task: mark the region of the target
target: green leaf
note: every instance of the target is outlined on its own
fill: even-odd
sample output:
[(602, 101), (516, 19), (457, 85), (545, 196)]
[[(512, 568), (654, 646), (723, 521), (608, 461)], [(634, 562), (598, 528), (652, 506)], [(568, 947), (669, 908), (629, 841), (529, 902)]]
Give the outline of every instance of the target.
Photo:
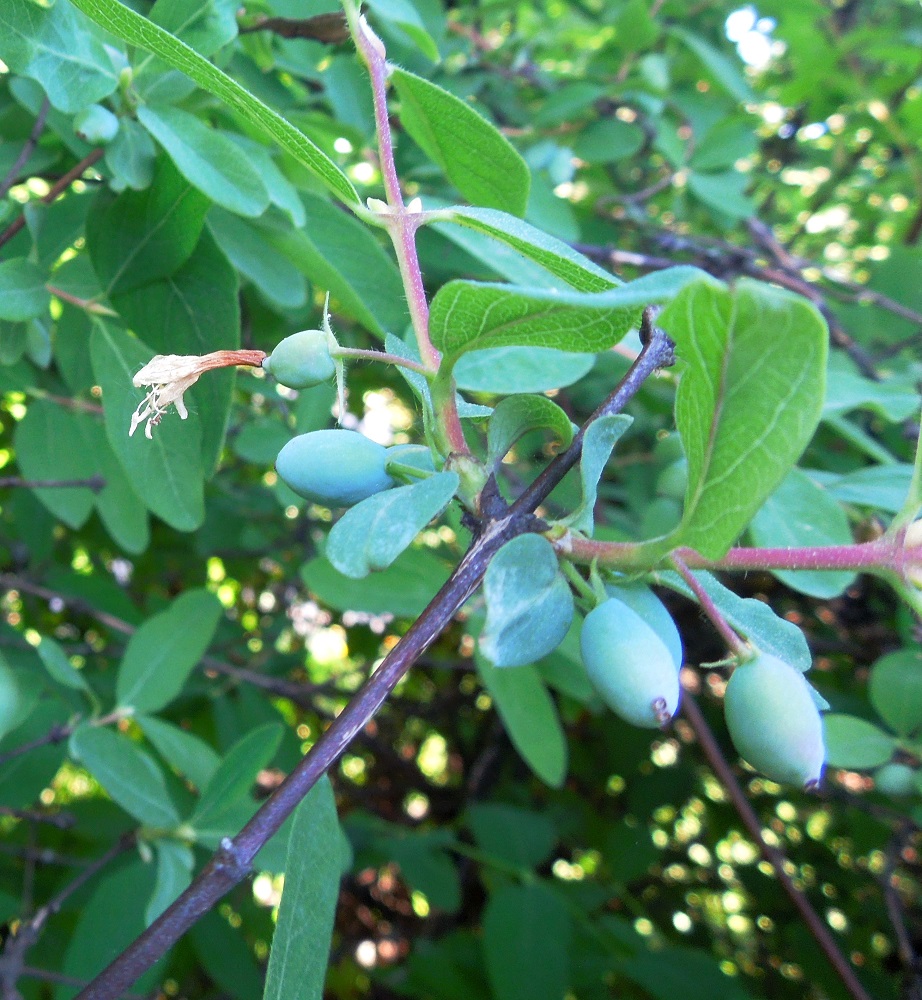
[(508, 735), (519, 754), (537, 776), (552, 787), (560, 789), (567, 775), (567, 742), (555, 705), (536, 668), (529, 666), (514, 668), (495, 668), (484, 656), (476, 655), (477, 669), (483, 684), (493, 700)]
[(884, 381), (874, 381), (859, 374), (845, 355), (836, 353), (831, 355), (827, 375), (827, 395), (823, 410), (824, 414), (844, 414), (856, 409), (866, 409), (892, 423), (908, 419), (919, 410), (919, 393), (910, 376), (889, 375)]
[(871, 668), (869, 683), (869, 695), (871, 703), (886, 724), (901, 737), (916, 737), (922, 729), (922, 650), (915, 648), (903, 648), (881, 657)]
[(4, 0), (0, 7), (0, 57), (12, 73), (22, 74), (36, 80), (45, 90), (52, 106), (63, 112), (71, 114), (111, 94), (117, 88), (117, 75), (103, 44), (92, 26), (66, 2), (45, 6), (26, 0)]
[[(145, 864), (135, 857), (124, 866), (113, 871), (107, 868), (93, 883), (89, 896), (80, 898), (77, 922), (62, 944), (65, 949), (61, 972), (79, 984), (88, 982), (119, 955), (144, 929), (143, 902), (150, 898), (154, 886), (155, 870), (153, 864)], [(144, 995), (154, 992), (165, 971), (162, 959), (144, 973), (132, 987)], [(56, 991), (57, 1000), (72, 1000), (80, 986), (64, 985)]]
[(72, 755), (82, 763), (117, 804), (146, 826), (169, 830), (179, 824), (180, 817), (168, 793), (163, 773), (152, 757), (126, 736), (108, 729), (83, 724), (74, 731), (69, 744)]
[[(211, 988), (225, 1000), (256, 1000), (262, 995), (265, 978), (265, 970), (255, 959), (250, 942), (247, 938), (248, 923), (239, 924), (235, 920), (233, 926), (218, 908), (213, 908), (191, 928), (188, 938), (200, 965), (211, 981)], [(272, 931), (266, 930), (266, 937)]]
[(625, 122), (612, 118), (593, 122), (581, 132), (574, 143), (573, 152), (579, 158), (590, 163), (611, 163), (630, 158), (642, 148), (645, 138), (643, 130), (638, 124)]
[(87, 436), (91, 441), (98, 468), (105, 482), (104, 488), (96, 495), (95, 502), (99, 516), (110, 536), (124, 551), (136, 555), (146, 551), (150, 540), (150, 533), (147, 510), (108, 442), (103, 425), (94, 420), (84, 428), (90, 432)]
[(5, 657), (0, 654), (0, 741), (9, 733), (17, 729), (30, 715), (29, 701), (23, 693), (15, 673), (8, 663)]
[(248, 795), (260, 771), (269, 765), (278, 750), (284, 730), (280, 723), (270, 722), (252, 730), (234, 744), (223, 759), (203, 790), (196, 808), (189, 822), (201, 840), (211, 842), (230, 832), (226, 825), (238, 806)]
[[(802, 631), (792, 622), (780, 617), (765, 602), (752, 598), (741, 598), (727, 588), (708, 572), (695, 571), (695, 577), (732, 627), (759, 649), (775, 656), (803, 672), (808, 671), (813, 663), (809, 647)], [(668, 572), (656, 574), (656, 581), (697, 602), (691, 590), (678, 574)]]
[(332, 786), (324, 775), (297, 807), (289, 841), (283, 893), (274, 934), (267, 973), (264, 1000), (321, 1000), (323, 992), (341, 875), (342, 843)]
[[(168, 277), (151, 283), (128, 294), (112, 296), (112, 303), (127, 324), (144, 343), (160, 354), (202, 355), (213, 351), (237, 349), (240, 343), (240, 312), (237, 274), (206, 229), (193, 252), (180, 268)], [(223, 445), (236, 375), (232, 368), (208, 372), (188, 390), (187, 406), (196, 415), (201, 431), (201, 459), (203, 468), (209, 476), (217, 465)], [(161, 433), (162, 424), (153, 438)]]
[(580, 475), (582, 490), (582, 500), (579, 507), (563, 521), (576, 530), (591, 534), (594, 526), (594, 510), (599, 482), (615, 445), (633, 421), (632, 417), (623, 414), (602, 416), (591, 423), (584, 434), (580, 464)]
[(828, 336), (824, 321), (808, 301), (755, 282), (741, 281), (733, 294), (717, 286), (701, 284), (691, 287), (663, 311), (657, 321), (673, 337), (679, 357), (686, 362), (676, 397), (676, 420), (689, 461), (688, 484), (682, 521), (668, 544), (690, 546), (709, 558), (720, 558), (791, 469), (812, 436), (821, 415)]
[(913, 467), (907, 463), (870, 466), (840, 477), (834, 477), (827, 487), (832, 495), (842, 502), (873, 508), (889, 513), (896, 513), (901, 510), (911, 489), (914, 474)]
[(399, 866), (404, 879), (412, 890), (421, 892), (432, 905), (455, 914), (460, 908), (462, 897), (459, 875), (455, 860), (444, 850), (438, 849), (447, 839), (438, 835), (448, 831), (436, 831), (432, 834), (423, 833), (391, 838), (382, 845), (382, 853), (386, 852), (384, 862), (395, 861)]
[(559, 1000), (568, 993), (570, 978), (570, 951), (573, 932), (569, 911), (559, 896), (541, 882), (519, 885), (506, 885), (491, 894), (483, 914), (483, 944), (487, 971), (495, 1000)]
[(547, 348), (533, 347), (505, 347), (472, 352), (461, 357), (455, 366), (453, 374), (458, 388), (500, 395), (544, 392), (570, 385), (585, 376), (595, 364), (595, 359), (589, 354), (576, 354)]
[(434, 62), (439, 62), (440, 56), (435, 41), (429, 33), (419, 13), (409, 0), (369, 0), (369, 7), (376, 12), (388, 29), (398, 28), (406, 34), (426, 57)]
[(697, 34), (682, 28), (674, 26), (669, 29), (672, 35), (680, 40), (698, 57), (714, 78), (728, 94), (743, 104), (750, 103), (756, 99), (739, 66), (735, 64), (729, 57), (715, 48)]
[(642, 950), (617, 964), (618, 971), (641, 987), (645, 994), (657, 1000), (672, 1000), (679, 995), (685, 1000), (750, 1000), (750, 994), (733, 978), (725, 974), (712, 956), (700, 950), (668, 947), (661, 950)]
[(309, 589), (326, 604), (339, 611), (359, 611), (371, 614), (392, 614), (398, 617), (414, 618), (420, 615), (449, 575), (449, 565), (441, 560), (427, 548), (408, 548), (387, 568), (359, 580), (343, 575), (325, 557), (317, 557), (301, 567), (300, 575)]
[(487, 609), (486, 622), (479, 642), (481, 651), (496, 667), (517, 667), (533, 663), (552, 652), (566, 636), (573, 617), (574, 603), (570, 587), (560, 572), (556, 554), (550, 542), (539, 534), (525, 534), (507, 541), (491, 560), (485, 574), (483, 585)]
[(190, 531), (200, 526), (204, 518), (203, 483), (199, 443), (201, 433), (196, 415), (193, 411), (185, 422), (174, 414), (167, 415), (150, 441), (141, 434), (129, 439), (128, 432), (132, 415), (144, 394), (132, 385), (133, 375), (149, 361), (153, 354), (138, 341), (113, 325), (97, 320), (91, 338), (91, 352), (94, 374), (103, 391), (103, 405), (107, 436), (132, 485), (149, 509), (177, 530)]
[[(148, 132), (135, 119), (121, 118), (119, 131), (112, 142), (107, 145), (104, 161), (113, 175), (112, 189), (118, 191), (127, 187), (139, 191), (148, 187), (153, 181), (157, 151), (156, 147)], [(162, 157), (164, 162), (172, 162), (166, 157)]]
[(74, 667), (62, 647), (52, 638), (48, 636), (43, 636), (37, 648), (39, 656), (49, 675), (58, 683), (75, 690), (86, 691), (90, 690), (83, 673)]
[(178, 169), (189, 182), (216, 203), (239, 215), (255, 217), (262, 214), (269, 205), (269, 194), (259, 174), (246, 158), (241, 156), (237, 147), (228, 137), (206, 125), (194, 115), (168, 106), (141, 105), (137, 112), (140, 122), (166, 150)]
[(827, 751), (827, 762), (830, 766), (854, 769), (869, 769), (888, 762), (897, 746), (896, 740), (877, 726), (863, 719), (845, 714), (830, 713), (824, 716), (824, 735)]
[(148, 927), (190, 884), (194, 865), (194, 854), (187, 845), (173, 840), (157, 839), (154, 844), (157, 860), (157, 871), (155, 885), (144, 912), (145, 923)]
[(348, 577), (361, 578), (373, 571), (387, 568), (410, 544), (419, 532), (445, 509), (458, 488), (459, 480), (455, 472), (440, 472), (416, 484), (387, 490), (370, 497), (350, 509), (335, 525), (329, 535), (325, 554), (336, 569)]
[(404, 329), (408, 320), (407, 306), (398, 269), (368, 227), (340, 210), (324, 198), (303, 194), (306, 223), (302, 229), (272, 227), (268, 222), (262, 231), (263, 236), (292, 262), (316, 287), (329, 290), (341, 310), (356, 319), (369, 330), (383, 338), (387, 330)]
[(689, 283), (714, 281), (695, 268), (679, 267), (655, 273), (610, 290), (591, 294), (551, 291), (498, 284), (456, 280), (443, 285), (434, 298), (430, 318), (432, 342), (452, 361), (467, 351), (513, 345), (555, 348), (568, 351), (594, 353), (608, 349), (620, 340), (638, 318), (641, 307), (670, 299)]
[(116, 0), (70, 0), (74, 5), (107, 30), (131, 44), (140, 46), (156, 54), (172, 67), (184, 73), (200, 86), (226, 103), (246, 120), (264, 131), (313, 173), (346, 204), (355, 205), (361, 201), (351, 182), (329, 157), (296, 128), (195, 51), (161, 28)]
[(199, 242), (209, 201), (186, 181), (167, 157), (160, 156), (150, 187), (143, 191), (129, 191), (116, 196), (103, 189), (94, 202), (87, 220), (86, 241), (93, 267), (101, 285), (108, 296), (125, 293), (174, 274), (188, 259)]
[[(49, 786), (58, 772), (65, 756), (65, 748), (59, 744), (42, 744), (51, 728), (67, 725), (70, 712), (58, 698), (38, 702), (27, 718), (4, 736), (0, 736), (0, 752), (4, 753), (37, 740), (37, 746), (29, 752), (6, 760), (0, 772), (0, 801), (9, 808), (27, 808), (33, 806), (43, 789)], [(15, 716), (7, 710), (6, 718), (0, 721), (0, 731), (11, 721), (15, 723)], [(11, 671), (8, 667), (3, 672), (8, 684)], [(13, 679), (18, 689), (19, 676)], [(11, 692), (7, 686), (7, 698)]]
[[(85, 413), (69, 410), (48, 400), (38, 399), (31, 402), (23, 419), (16, 426), (13, 439), (21, 474), (29, 481), (58, 480), (81, 480), (94, 476), (99, 470), (94, 456), (87, 446), (87, 425), (92, 424), (93, 418)], [(71, 528), (79, 528), (85, 523), (93, 508), (95, 494), (87, 487), (35, 488), (34, 493), (48, 510)]]
[(557, 830), (549, 817), (545, 814), (502, 803), (484, 803), (472, 804), (466, 811), (466, 821), (479, 848), (483, 851), (508, 863), (526, 868), (535, 868), (549, 858), (558, 840)]
[(307, 286), (301, 272), (265, 238), (261, 229), (241, 218), (215, 208), (209, 213), (208, 224), (221, 249), (235, 267), (257, 287), (270, 303), (281, 309), (293, 309), (303, 306), (307, 299)]
[(0, 320), (13, 321), (24, 321), (47, 313), (50, 302), (50, 296), (45, 287), (46, 274), (43, 270), (23, 258), (18, 258), (0, 262)]
[[(578, 291), (589, 292), (602, 291), (619, 286), (622, 282), (562, 241), (508, 213), (487, 208), (453, 206), (427, 215), (427, 219), (440, 224), (442, 220), (483, 233), (511, 247), (523, 256), (544, 268), (547, 272)], [(439, 230), (446, 228), (440, 225)]]
[(237, 37), (236, 0), (157, 0), (149, 13), (151, 21), (170, 32), (189, 46), (205, 56), (210, 55)]
[(544, 396), (536, 395), (512, 395), (501, 400), (494, 410), (488, 424), (488, 446), (487, 465), (494, 471), (511, 448), (523, 435), (538, 429), (550, 430), (559, 450), (565, 450), (572, 440), (574, 429), (569, 417), (556, 403)]
[(222, 614), (221, 605), (212, 593), (202, 590), (190, 590), (177, 597), (168, 608), (149, 619), (131, 636), (121, 663), (116, 684), (116, 698), (118, 706), (140, 712), (156, 711), (168, 704), (180, 693), (189, 674), (202, 658), (212, 639)]
[[(852, 544), (853, 538), (846, 515), (840, 504), (804, 472), (795, 467), (755, 515), (749, 529), (753, 544), (764, 547), (813, 547)], [(830, 598), (840, 595), (856, 578), (856, 573), (845, 571), (774, 571), (774, 575), (794, 590), (819, 598)]]
[(732, 170), (719, 173), (703, 173), (696, 171), (689, 171), (687, 181), (688, 189), (699, 199), (710, 208), (735, 220), (748, 218), (756, 214), (756, 206), (744, 192), (749, 183), (749, 179), (747, 175)]
[(396, 67), (388, 78), (400, 97), (400, 120), (407, 131), (428, 156), (438, 165), (461, 194), (473, 203), (521, 215), (525, 213), (530, 183), (530, 174), (525, 161), (501, 133), (466, 102), (428, 81)]
[(203, 740), (173, 724), (157, 717), (137, 715), (136, 720), (147, 739), (167, 763), (199, 789), (205, 788), (220, 763), (219, 755)]

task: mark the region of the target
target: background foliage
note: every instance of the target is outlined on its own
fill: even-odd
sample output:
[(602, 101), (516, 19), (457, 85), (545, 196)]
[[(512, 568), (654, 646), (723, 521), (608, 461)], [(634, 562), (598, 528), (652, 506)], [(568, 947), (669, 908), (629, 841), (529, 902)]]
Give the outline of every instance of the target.
[[(225, 837), (239, 829), (423, 609), (467, 544), (466, 528), (452, 511), (382, 573), (349, 581), (323, 557), (332, 518), (279, 483), (271, 465), (292, 434), (331, 425), (334, 386), (291, 392), (253, 373), (212, 373), (189, 391), (189, 420), (167, 416), (149, 441), (126, 433), (141, 394), (130, 378), (153, 355), (271, 347), (287, 334), (319, 325), (327, 290), (337, 337), (348, 347), (380, 346), (409, 325), (399, 271), (385, 242), (338, 206), (381, 195), (368, 79), (338, 19), (305, 20), (337, 8), (303, 1), (137, 0), (131, 7), (209, 59), (245, 92), (193, 61), (186, 72), (89, 20), (104, 4), (8, 0), (0, 6), (0, 296), (1, 486), (0, 918), (8, 922), (0, 973), (3, 996), (70, 998), (166, 906)], [(368, 14), (393, 60), (397, 172), (428, 209), (468, 200), (468, 226), (445, 221), (420, 231), (419, 245), (437, 346), (458, 356), (456, 379), (472, 405), (493, 406), (501, 394), (546, 390), (578, 425), (608, 393), (629, 364), (619, 353), (560, 353), (507, 343), (491, 328), (460, 344), (443, 316), (474, 293), (457, 278), (552, 288), (539, 248), (526, 256), (489, 237), (496, 209), (515, 214), (600, 265), (572, 264), (586, 292), (685, 262), (721, 278), (771, 281), (816, 303), (829, 322), (833, 349), (820, 425), (800, 465), (758, 512), (742, 510), (754, 545), (841, 544), (871, 536), (904, 504), (918, 423), (922, 176), (919, 6), (910, 0), (736, 4), (597, 0), (546, 5), (375, 0)], [(337, 767), (258, 856), (256, 870), (132, 989), (193, 997), (320, 996), (409, 998), (838, 997), (845, 993), (702, 753), (701, 727), (681, 717), (667, 733), (633, 730), (603, 714), (579, 664), (575, 633), (541, 663), (499, 671), (473, 649), (483, 607), (475, 601), (420, 661)], [(832, 767), (822, 794), (809, 797), (736, 768), (754, 803), (764, 841), (787, 854), (787, 869), (876, 998), (918, 990), (919, 652), (917, 624), (881, 581), (844, 571), (784, 572), (724, 580), (804, 631), (814, 658), (813, 682), (831, 705)], [(674, 377), (651, 380), (630, 407), (634, 422), (600, 485), (594, 514), (601, 538), (650, 538), (680, 521), (687, 465), (673, 428)], [(388, 442), (420, 440), (418, 399), (397, 369), (351, 365), (348, 423)], [(683, 630), (686, 663), (718, 661), (725, 647), (674, 582), (666, 601)], [(724, 674), (686, 670), (683, 677), (732, 762), (720, 711)], [(535, 431), (517, 441), (508, 473), (524, 484), (553, 450)], [(435, 123), (474, 110), (497, 125), (510, 145), (469, 115), (465, 143), (446, 143)], [(575, 473), (550, 498), (551, 511), (579, 506)], [(720, 590), (727, 616), (761, 613)], [(286, 868), (276, 947), (268, 954)]]

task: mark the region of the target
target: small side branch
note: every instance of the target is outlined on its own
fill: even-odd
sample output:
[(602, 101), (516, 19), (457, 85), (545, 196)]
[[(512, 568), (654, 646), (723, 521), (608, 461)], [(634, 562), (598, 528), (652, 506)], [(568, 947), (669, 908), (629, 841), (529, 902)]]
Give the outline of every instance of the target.
[(685, 689), (682, 702), (683, 712), (691, 725), (700, 746), (712, 770), (725, 789), (744, 826), (758, 847), (762, 855), (773, 868), (776, 877), (809, 931), (840, 979), (852, 1000), (873, 1000), (858, 979), (854, 969), (841, 953), (828, 928), (810, 904), (803, 892), (798, 889), (785, 867), (786, 860), (782, 852), (767, 843), (763, 835), (760, 821), (725, 757), (699, 706), (689, 692)]

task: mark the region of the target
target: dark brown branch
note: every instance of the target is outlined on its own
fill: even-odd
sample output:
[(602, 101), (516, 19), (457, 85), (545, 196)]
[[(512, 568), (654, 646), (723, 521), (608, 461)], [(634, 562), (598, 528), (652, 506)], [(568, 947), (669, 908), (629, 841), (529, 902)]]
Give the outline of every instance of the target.
[[(580, 457), (582, 431), (568, 450), (556, 458), (515, 503), (498, 518), (482, 525), (470, 549), (416, 622), (295, 768), (234, 839), (227, 839), (188, 889), (78, 996), (78, 1000), (114, 1000), (169, 949), (231, 889), (248, 875), (255, 855), (375, 715), (397, 683), (450, 623), (479, 585), (492, 556), (507, 540), (536, 528), (533, 512)], [(664, 332), (653, 328), (639, 357), (607, 402), (590, 418), (621, 411), (653, 371), (672, 360), (673, 345)], [(652, 312), (645, 313), (645, 324), (652, 324)]]
[(767, 843), (763, 835), (760, 821), (724, 755), (700, 708), (688, 690), (684, 690), (682, 696), (682, 709), (712, 770), (725, 789), (744, 826), (766, 860), (773, 868), (775, 876), (790, 899), (809, 932), (825, 955), (853, 1000), (873, 1000), (858, 979), (852, 967), (842, 954), (826, 925), (812, 907), (803, 892), (799, 890), (785, 868), (785, 857), (782, 852)]
[(44, 97), (42, 103), (30, 134), (19, 155), (10, 168), (0, 184), (0, 198), (4, 197), (15, 183), (19, 175), (19, 171), (23, 168), (31, 156), (42, 133), (50, 106), (48, 98)]
[(326, 13), (303, 19), (293, 19), (281, 17), (261, 17), (252, 24), (238, 28), (240, 34), (262, 31), (266, 31), (287, 39), (304, 39), (313, 40), (328, 44), (342, 43), (349, 38), (348, 27), (344, 15), (340, 13)]

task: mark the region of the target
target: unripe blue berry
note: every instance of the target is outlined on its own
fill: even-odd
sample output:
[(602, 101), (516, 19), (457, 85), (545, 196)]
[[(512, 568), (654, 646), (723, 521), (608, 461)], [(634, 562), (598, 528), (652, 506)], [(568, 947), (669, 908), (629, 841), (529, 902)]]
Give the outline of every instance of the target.
[(676, 712), (680, 696), (679, 673), (669, 648), (646, 621), (622, 601), (612, 598), (597, 606), (585, 619), (581, 634), (582, 658), (589, 677), (603, 699), (618, 716), (637, 727), (657, 728), (665, 724)]
[(387, 449), (355, 431), (342, 429), (325, 429), (298, 435), (283, 447), (276, 460), (276, 469), (281, 479), (295, 492), (309, 501), (329, 507), (351, 506), (393, 485), (393, 480), (385, 471)]
[(335, 364), (332, 357), (327, 332), (320, 330), (308, 330), (294, 334), (282, 340), (263, 362), (263, 368), (283, 385), (293, 389), (302, 389), (328, 382), (335, 374)]
[(756, 658), (737, 667), (730, 678), (725, 695), (725, 716), (730, 735), (738, 752), (748, 763), (774, 781), (814, 788), (820, 780), (825, 760), (822, 719), (811, 694), (809, 686), (802, 673), (777, 657), (762, 652)]

